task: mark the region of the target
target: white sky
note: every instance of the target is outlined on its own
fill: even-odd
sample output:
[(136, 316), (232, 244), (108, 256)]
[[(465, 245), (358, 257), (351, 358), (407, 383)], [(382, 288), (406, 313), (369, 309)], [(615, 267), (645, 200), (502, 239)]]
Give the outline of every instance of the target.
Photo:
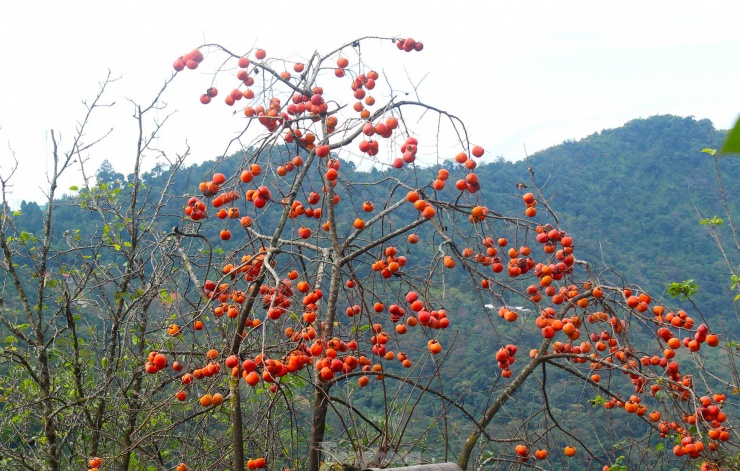
[[(718, 128), (730, 128), (740, 112), (739, 1), (621, 1), (501, 2), (497, 1), (417, 2), (408, 1), (338, 2), (152, 1), (57, 1), (37, 2), (16, 0), (0, 2), (0, 41), (3, 45), (0, 87), (0, 174), (6, 176), (11, 166), (10, 147), (20, 162), (10, 199), (18, 205), (22, 199), (41, 200), (50, 129), (62, 134), (62, 149), (68, 149), (76, 121), (84, 117), (83, 99), (91, 99), (109, 69), (122, 79), (113, 85), (108, 100), (118, 103), (94, 117), (89, 140), (113, 127), (114, 135), (89, 156), (91, 173), (107, 157), (122, 174), (130, 173), (134, 145), (132, 109), (126, 98), (141, 102), (151, 99), (170, 73), (173, 60), (204, 42), (218, 43), (240, 54), (255, 46), (265, 48), (271, 57), (308, 57), (315, 49), (324, 52), (362, 35), (412, 37), (425, 43), (424, 52), (406, 55), (387, 46), (375, 49), (368, 62), (392, 69), (405, 60), (409, 76), (417, 81), (425, 77), (419, 89), (422, 99), (459, 116), (468, 124), (473, 143), (485, 146), (489, 158), (500, 154), (511, 160), (524, 158), (524, 146), (530, 154), (568, 139), (578, 139), (605, 128), (617, 127), (631, 119), (667, 113), (711, 119)], [(193, 151), (192, 163), (216, 157), (243, 123), (224, 110), (220, 95), (210, 107), (200, 105), (197, 98), (211, 80), (200, 69), (178, 78), (165, 99), (170, 102), (169, 111), (177, 110), (159, 145), (172, 153), (183, 150), (186, 139)], [(78, 168), (62, 179), (62, 190), (82, 181)], [(232, 86), (218, 83), (222, 92)]]

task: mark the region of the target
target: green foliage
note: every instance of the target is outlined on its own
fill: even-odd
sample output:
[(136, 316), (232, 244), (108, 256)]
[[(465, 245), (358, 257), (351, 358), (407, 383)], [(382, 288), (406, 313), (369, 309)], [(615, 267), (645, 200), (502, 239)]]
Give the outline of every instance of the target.
[(692, 296), (699, 292), (698, 285), (692, 280), (686, 280), (681, 282), (673, 282), (668, 285), (667, 292), (671, 297), (675, 297), (682, 296), (682, 299), (687, 299)]
[(740, 153), (740, 120), (739, 118), (734, 126), (730, 131), (722, 148), (722, 153)]
[(703, 218), (700, 220), (700, 224), (704, 225), (719, 226), (723, 224), (723, 219), (715, 216), (716, 217), (710, 218)]
[(598, 395), (592, 399), (587, 400), (593, 407), (602, 406), (606, 404), (606, 400), (600, 395)]
[(622, 455), (615, 460), (614, 464), (609, 467), (607, 471), (627, 471), (630, 469), (625, 464), (621, 464), (625, 461), (625, 457), (626, 456)]

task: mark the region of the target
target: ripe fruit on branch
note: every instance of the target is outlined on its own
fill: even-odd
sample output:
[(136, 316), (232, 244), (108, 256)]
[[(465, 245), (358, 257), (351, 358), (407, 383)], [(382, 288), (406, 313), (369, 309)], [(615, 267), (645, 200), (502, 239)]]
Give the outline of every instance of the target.
[(205, 407), (210, 407), (213, 403), (213, 396), (210, 394), (204, 394), (199, 400), (200, 404)]
[(435, 355), (441, 353), (442, 351), (442, 347), (438, 340), (434, 339), (430, 340), (427, 345), (430, 352)]
[(424, 46), (422, 42), (418, 42), (411, 38), (407, 38), (405, 39), (400, 39), (396, 40), (396, 45), (398, 49), (406, 52), (417, 51), (422, 51)]
[(359, 144), (359, 150), (362, 152), (372, 156), (376, 155), (379, 151), (379, 145), (378, 141), (374, 140), (364, 141), (366, 140), (361, 140)]
[(204, 55), (196, 48), (189, 53), (176, 59), (173, 64), (173, 68), (178, 72), (184, 70), (187, 66), (187, 68), (192, 70), (197, 68), (200, 62), (204, 59)]
[(255, 458), (257, 459), (252, 459), (248, 460), (247, 464), (247, 468), (251, 470), (252, 469), (258, 469), (265, 468), (266, 466), (266, 462), (265, 458)]
[(328, 145), (321, 145), (316, 148), (315, 152), (318, 157), (325, 157), (329, 155), (329, 153), (330, 149)]
[(224, 399), (223, 395), (219, 393), (215, 393), (212, 398), (212, 405), (214, 406), (218, 406), (223, 403)]

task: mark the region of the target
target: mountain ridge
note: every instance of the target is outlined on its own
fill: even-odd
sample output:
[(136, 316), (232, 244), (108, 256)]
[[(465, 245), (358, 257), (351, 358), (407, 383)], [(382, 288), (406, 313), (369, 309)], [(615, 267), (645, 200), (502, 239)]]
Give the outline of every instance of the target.
[[(722, 142), (726, 131), (717, 131), (709, 120), (668, 115), (630, 120), (623, 126), (596, 132), (578, 141), (570, 140), (533, 154), (523, 161), (501, 161), (479, 164), (476, 171), (484, 185), (479, 195), (482, 204), (502, 213), (522, 211), (519, 197), (525, 190), (516, 189), (518, 181), (532, 187), (529, 168), (534, 172), (534, 182), (560, 219), (562, 228), (574, 235), (580, 247), (578, 253), (597, 265), (601, 263), (655, 293), (662, 293), (669, 282), (693, 279), (699, 284), (698, 305), (710, 313), (734, 309), (727, 268), (705, 226), (699, 224), (700, 217), (724, 216), (717, 183), (717, 174), (712, 157), (700, 151)], [(163, 231), (183, 222), (180, 215), (184, 199), (196, 191), (196, 183), (216, 169), (228, 175), (236, 173), (241, 165), (241, 155), (235, 155), (218, 161), (208, 161), (181, 169), (173, 184), (173, 215), (162, 220)], [(71, 197), (63, 197), (55, 219), (66, 229), (86, 227), (84, 214)], [(733, 158), (719, 159), (718, 169), (725, 175), (725, 194), (730, 197), (740, 191), (740, 160)], [(33, 232), (40, 229), (42, 213), (37, 204), (23, 202), (19, 229)], [(375, 180), (382, 171), (360, 172), (350, 163), (341, 167), (349, 179)], [(166, 172), (156, 169), (142, 176), (146, 185), (156, 187), (166, 180)], [(432, 169), (418, 168), (419, 182), (432, 181), (437, 175)], [(366, 197), (378, 202), (385, 200), (389, 195), (377, 194), (368, 185)], [(110, 179), (120, 175), (109, 165), (102, 177)], [(363, 200), (359, 196), (342, 209), (349, 212)], [(737, 212), (737, 201), (728, 200), (731, 211)], [(415, 218), (413, 210), (399, 215)], [(217, 233), (208, 234), (219, 244)], [(456, 192), (453, 187), (443, 192)]]

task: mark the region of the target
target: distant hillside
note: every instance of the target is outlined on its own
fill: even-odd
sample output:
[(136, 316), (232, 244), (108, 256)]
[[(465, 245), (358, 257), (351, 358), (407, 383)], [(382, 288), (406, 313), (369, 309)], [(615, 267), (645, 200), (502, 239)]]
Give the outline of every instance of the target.
[[(714, 129), (711, 121), (671, 116), (656, 116), (630, 121), (620, 128), (601, 131), (577, 142), (569, 141), (535, 154), (528, 161), (486, 166), (479, 171), (493, 179), (506, 175), (524, 177), (528, 164), (533, 168), (537, 184), (544, 187), (544, 194), (553, 196), (552, 204), (562, 223), (581, 243), (580, 256), (593, 262), (601, 259), (618, 273), (659, 294), (668, 282), (694, 279), (700, 286), (695, 301), (710, 316), (732, 309), (729, 276), (717, 248), (698, 217), (724, 217), (717, 181), (717, 175), (711, 156), (700, 151), (704, 148), (721, 146), (725, 133)], [(732, 209), (737, 215), (740, 163), (736, 158), (727, 157), (719, 161), (724, 177), (725, 191)]]
[[(663, 293), (668, 282), (695, 279), (700, 291), (692, 300), (713, 323), (734, 311), (727, 267), (699, 217), (724, 217), (712, 157), (700, 151), (706, 147), (719, 147), (724, 137), (709, 121), (671, 116), (658, 116), (629, 122), (622, 127), (596, 133), (579, 141), (569, 141), (538, 153), (521, 162), (496, 162), (479, 166), (476, 171), (481, 182), (480, 203), (499, 213), (524, 216), (521, 195), (533, 186), (530, 175), (558, 217), (562, 228), (574, 237), (577, 257), (588, 261), (614, 283), (620, 284), (619, 275), (655, 294)], [(445, 302), (455, 327), (438, 335), (442, 343), (449, 346), (449, 354), (441, 367), (445, 393), (465, 400), (465, 408), (477, 415), (490, 404), (490, 381), (501, 373), (495, 362), (481, 356), (496, 344), (516, 343), (523, 338), (542, 338), (535, 325), (491, 324), (500, 301), (487, 292), (471, 290), (471, 277), (459, 267), (445, 272)], [(238, 174), (243, 162), (240, 154), (182, 169), (175, 175), (168, 193), (169, 206), (157, 223), (159, 232), (169, 233), (173, 226), (195, 231), (194, 222), (184, 220), (183, 208), (187, 199), (197, 193), (198, 183), (218, 171), (230, 176)], [(96, 197), (81, 191), (79, 197), (59, 199), (53, 226), (57, 236), (64, 233), (82, 240), (104, 241), (109, 228), (101, 227), (100, 218), (86, 205)], [(576, 422), (591, 398), (583, 391), (578, 403), (573, 403), (573, 392), (562, 373), (548, 373), (548, 397), (566, 429), (576, 430), (584, 424)], [(387, 186), (368, 184), (345, 189), (338, 185), (342, 201), (337, 207), (338, 232), (347, 233), (364, 200), (372, 200), (378, 207), (388, 200)], [(245, 242), (236, 220), (206, 223), (199, 231), (211, 240), (219, 260), (235, 255), (234, 250)], [(109, 163), (98, 170), (98, 186), (92, 193), (107, 192), (129, 202), (129, 184)], [(731, 211), (737, 213), (740, 178), (740, 160), (730, 157), (719, 160)], [(17, 222), (18, 230), (36, 234), (42, 231), (42, 210), (34, 203), (23, 203)], [(608, 418), (619, 436), (649, 437), (648, 425), (622, 415)], [(379, 416), (385, 411), (385, 396), (369, 389), (353, 396), (354, 405)], [(419, 421), (410, 425), (411, 435), (425, 433), (426, 419), (439, 417), (438, 401), (426, 401), (414, 406)], [(516, 392), (518, 398), (506, 407), (529, 407), (541, 400), (540, 381), (529, 381)], [(157, 202), (169, 177), (161, 167), (143, 175), (144, 188)], [(358, 172), (350, 162), (343, 162), (341, 177), (359, 183), (377, 182), (385, 175), (382, 171)], [(435, 256), (437, 243), (416, 244), (404, 270), (412, 272), (414, 264)], [(417, 218), (419, 213), (410, 205), (401, 205), (388, 225)], [(64, 237), (57, 237), (59, 255), (54, 258), (52, 271), (80, 260), (66, 260)], [(299, 191), (299, 199), (306, 202), (307, 192), (321, 187), (318, 174), (309, 172), (307, 185)], [(272, 233), (277, 218), (260, 217), (253, 223), (264, 233)], [(267, 157), (283, 163), (294, 151), (275, 146)], [(436, 178), (436, 169), (418, 169), (416, 177), (422, 186)], [(516, 411), (496, 417), (497, 424), (505, 428), (518, 419)], [(287, 179), (270, 185), (275, 200), (287, 192)], [(422, 241), (436, 240), (429, 223), (417, 229)], [(495, 308), (487, 313), (472, 298), (471, 292), (486, 298)], [(256, 209), (241, 198), (235, 204), (246, 214), (256, 215)], [(219, 241), (218, 232), (228, 226), (235, 234), (228, 242)], [(441, 190), (444, 199), (458, 194), (453, 184)], [(100, 318), (91, 315), (90, 326), (105, 331)], [(602, 438), (593, 433), (586, 441), (597, 448)], [(321, 221), (305, 219), (300, 222), (317, 230)], [(197, 277), (215, 276), (196, 264)], [(521, 317), (536, 312), (538, 307), (528, 304)], [(6, 306), (17, 306), (19, 299), (5, 299)], [(515, 306), (528, 303), (522, 300), (505, 298)], [(399, 364), (387, 364), (390, 372), (403, 369)], [(455, 411), (446, 415), (455, 430)], [(101, 257), (117, 257), (116, 251), (107, 250)], [(738, 334), (736, 321), (725, 326)], [(355, 270), (368, 270), (367, 264), (357, 263)], [(272, 176), (273, 167), (265, 166), (264, 175)], [(472, 227), (461, 223), (459, 231), (470, 231)], [(138, 202), (145, 212), (151, 204)], [(545, 208), (542, 203), (537, 208), (542, 217)], [(340, 430), (335, 417), (329, 423)], [(632, 335), (647, 335), (636, 328)], [(6, 335), (0, 323), (0, 339)], [(392, 169), (387, 174), (409, 171)], [(678, 300), (668, 300), (674, 307)]]
[[(713, 162), (710, 156), (701, 152), (704, 147), (720, 146), (725, 133), (715, 130), (710, 121), (668, 115), (634, 120), (619, 128), (601, 131), (579, 141), (569, 141), (532, 155), (528, 160), (517, 162), (498, 162), (481, 165), (475, 170), (484, 184), (480, 195), (485, 205), (505, 213), (522, 210), (516, 182), (531, 184), (528, 167), (534, 171), (534, 178), (560, 219), (563, 228), (576, 237), (579, 256), (597, 264), (602, 260), (609, 268), (655, 293), (662, 293), (668, 282), (695, 279), (701, 289), (695, 300), (708, 317), (733, 309), (726, 267), (699, 217), (723, 217)], [(183, 199), (196, 191), (198, 182), (216, 169), (228, 175), (236, 173), (241, 163), (239, 155), (217, 162), (207, 162), (184, 169), (176, 177), (172, 191), (172, 216), (161, 220), (162, 231), (181, 223)], [(720, 161), (731, 209), (738, 210), (737, 196), (740, 183), (740, 159), (726, 158)], [(85, 223), (89, 213), (74, 205), (65, 205), (56, 212), (61, 229), (82, 228), (82, 232), (102, 229)], [(37, 205), (23, 203), (20, 229), (32, 232), (41, 230), (41, 212)], [(159, 168), (143, 176), (148, 188), (155, 195), (167, 176)], [(380, 172), (363, 173), (354, 171), (350, 162), (341, 168), (346, 177), (359, 181), (377, 179)], [(368, 186), (366, 195), (349, 197), (351, 204), (358, 207), (364, 198), (383, 201), (388, 195), (373, 194), (375, 186)], [(109, 181), (124, 177), (109, 165), (98, 172), (98, 176)], [(418, 181), (432, 181), (437, 174), (421, 169)], [(352, 207), (340, 205), (340, 211), (350, 211)], [(207, 225), (209, 231), (217, 231), (216, 225)], [(413, 210), (408, 209), (408, 217), (415, 217)], [(62, 202), (73, 203), (68, 197)]]

